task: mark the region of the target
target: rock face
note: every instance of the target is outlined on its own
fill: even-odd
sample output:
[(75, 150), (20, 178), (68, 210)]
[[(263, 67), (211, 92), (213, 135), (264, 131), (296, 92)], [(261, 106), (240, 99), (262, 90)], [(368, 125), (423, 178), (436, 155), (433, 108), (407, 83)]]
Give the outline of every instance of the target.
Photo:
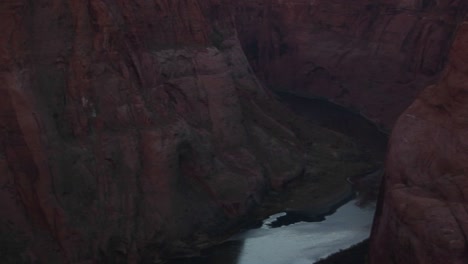
[(206, 233), (214, 233), (226, 227), (260, 200), (266, 189), (277, 188), (305, 172), (319, 174), (328, 169), (326, 163), (353, 159), (359, 154), (352, 142), (337, 134), (315, 127), (295, 126), (296, 118), (277, 103), (260, 85), (252, 71), (236, 36), (231, 6), (216, 0), (202, 1), (51, 0), (29, 1), (7, 0), (0, 3), (0, 28), (3, 36), (0, 42), (0, 124), (1, 128), (0, 171), (0, 257), (2, 263), (151, 263), (166, 253), (202, 242)]
[(378, 264), (395, 263), (416, 263), (427, 264), (452, 263), (457, 264), (468, 263), (468, 109), (468, 22), (466, 21), (460, 25), (457, 36), (452, 48), (449, 62), (438, 83), (427, 88), (418, 98), (400, 117), (396, 124), (390, 142), (384, 186), (380, 208), (376, 214), (372, 236), (370, 256), (370, 263)]
[[(264, 193), (271, 188), (278, 188), (300, 175), (329, 175), (334, 168), (356, 160), (360, 153), (351, 141), (335, 133), (305, 124), (273, 99), (256, 78), (254, 70), (269, 87), (309, 95), (324, 96), (347, 106), (357, 106), (365, 113), (389, 126), (420, 90), (438, 76), (455, 28), (467, 6), (464, 0), (418, 1), (258, 0), (254, 1), (200, 0), (141, 1), (111, 0), (3, 0), (0, 4), (0, 28), (3, 36), (0, 42), (0, 213), (0, 260), (7, 263), (152, 263), (165, 254), (176, 254), (175, 250), (188, 250), (205, 241), (207, 236), (222, 231), (261, 200)], [(391, 259), (398, 245), (410, 245), (415, 251), (406, 250), (402, 256), (425, 263), (443, 259), (450, 252), (462, 262), (467, 243), (460, 234), (466, 234), (466, 210), (463, 206), (466, 184), (466, 108), (466, 50), (463, 46), (467, 31), (463, 25), (453, 53), (453, 59), (440, 84), (427, 90), (400, 120), (393, 137), (388, 164), (385, 199), (375, 231), (373, 261)], [(378, 250), (379, 246), (390, 249), (388, 253)]]
[(391, 127), (396, 119), (423, 88), (435, 81), (445, 62), (454, 30), (468, 6), (468, 2), (463, 0), (365, 0), (355, 1), (333, 0), (297, 0), (293, 1), (273, 0), (258, 0), (245, 2), (237, 13), (237, 21), (240, 38), (247, 55), (259, 77), (270, 87), (275, 90), (289, 91), (305, 96), (319, 96), (328, 98), (340, 104), (357, 109), (365, 115), (387, 127)]

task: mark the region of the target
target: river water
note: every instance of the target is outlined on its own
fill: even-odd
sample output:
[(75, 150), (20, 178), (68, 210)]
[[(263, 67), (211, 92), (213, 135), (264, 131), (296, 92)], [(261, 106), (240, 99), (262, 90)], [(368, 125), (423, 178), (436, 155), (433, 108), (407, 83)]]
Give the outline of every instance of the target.
[(270, 228), (268, 224), (280, 215), (276, 215), (266, 220), (260, 229), (251, 230), (237, 237), (245, 242), (244, 243), (237, 264), (310, 264), (333, 253), (357, 243), (369, 237), (373, 216), (373, 210), (360, 208), (356, 206), (353, 200), (338, 209), (335, 214), (328, 216), (323, 222), (300, 222), (286, 226), (275, 228)]
[(203, 257), (192, 259), (181, 260), (173, 263), (235, 264), (311, 264), (334, 253), (358, 243), (369, 237), (374, 212), (373, 208), (362, 208), (357, 206), (354, 199), (337, 209), (335, 213), (325, 217), (325, 220), (318, 222), (298, 222), (274, 228), (276, 221), (287, 213), (276, 214), (264, 220), (261, 227), (254, 229), (248, 230), (233, 237), (221, 245), (205, 252)]
[[(333, 213), (325, 217), (300, 218), (282, 213), (271, 216), (264, 220), (261, 227), (245, 231), (236, 235), (220, 245), (208, 249), (203, 252), (201, 257), (177, 260), (169, 263), (174, 264), (311, 264), (334, 253), (358, 243), (369, 237), (375, 209), (369, 207), (363, 208), (357, 206), (355, 200), (351, 200), (340, 207)], [(294, 111), (316, 124), (347, 135), (368, 149), (372, 155), (383, 161), (385, 155), (387, 136), (374, 124), (357, 113), (353, 113), (342, 107), (318, 98), (304, 98), (285, 93), (279, 93), (280, 99)], [(378, 186), (372, 186), (368, 188), (378, 189)]]

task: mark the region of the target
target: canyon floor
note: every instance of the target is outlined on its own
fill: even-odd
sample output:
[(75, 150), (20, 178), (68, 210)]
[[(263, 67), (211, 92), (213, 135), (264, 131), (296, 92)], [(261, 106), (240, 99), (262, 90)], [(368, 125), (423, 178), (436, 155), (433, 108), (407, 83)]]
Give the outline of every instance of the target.
[[(294, 110), (302, 118), (300, 122), (306, 127), (311, 125), (318, 126), (324, 129), (329, 129), (329, 133), (343, 133), (350, 138), (363, 154), (350, 160), (337, 161), (331, 164), (328, 158), (321, 162), (316, 160), (315, 164), (321, 164), (320, 174), (305, 171), (302, 176), (284, 185), (282, 190), (274, 191), (267, 195), (258, 207), (249, 214), (236, 226), (218, 238), (200, 245), (201, 252), (191, 250), (186, 252), (180, 251), (177, 257), (171, 264), (188, 263), (204, 263), (201, 259), (208, 254), (210, 259), (222, 253), (216, 253), (216, 251), (225, 252), (225, 244), (222, 249), (216, 245), (236, 234), (241, 230), (259, 227), (263, 220), (274, 214), (286, 211), (294, 215), (294, 221), (321, 221), (324, 215), (328, 215), (355, 196), (357, 191), (364, 193), (370, 192), (376, 194), (378, 190), (380, 181), (380, 175), (373, 173), (381, 169), (387, 136), (383, 131), (360, 115), (325, 100), (310, 98), (300, 98), (295, 96), (280, 94), (279, 99)], [(350, 184), (351, 180), (358, 182), (364, 179), (367, 174), (378, 178), (370, 185), (360, 186)], [(359, 249), (356, 253), (350, 254), (361, 255), (362, 247), (358, 246), (343, 252), (354, 252)], [(375, 203), (376, 195), (370, 198), (361, 195), (358, 199), (371, 199)], [(223, 261), (228, 261), (222, 256), (218, 256)], [(191, 255), (196, 258), (185, 258)], [(286, 219), (285, 225), (289, 224)]]

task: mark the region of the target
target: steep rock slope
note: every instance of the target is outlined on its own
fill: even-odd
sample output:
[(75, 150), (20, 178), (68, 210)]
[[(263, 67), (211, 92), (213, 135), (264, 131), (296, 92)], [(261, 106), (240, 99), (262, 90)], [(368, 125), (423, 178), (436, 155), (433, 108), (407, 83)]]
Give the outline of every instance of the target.
[(468, 106), (468, 21), (460, 25), (457, 36), (452, 48), (449, 62), (440, 81), (435, 85), (429, 86), (418, 98), (400, 117), (397, 122), (391, 137), (386, 167), (386, 173), (381, 202), (373, 228), (370, 255), (370, 263), (378, 264), (395, 263), (413, 263), (429, 264), (450, 263), (457, 264), (468, 263)]
[(315, 127), (299, 124), (296, 118), (276, 102), (259, 84), (251, 70), (235, 32), (231, 8), (216, 0), (202, 1), (50, 0), (28, 1), (7, 0), (0, 3), (0, 28), (4, 37), (0, 40), (0, 125), (1, 129), (0, 170), (0, 258), (3, 263), (151, 263), (165, 254), (175, 254), (177, 250), (188, 250), (205, 241), (206, 236), (224, 229), (260, 200), (267, 189), (276, 188), (302, 174), (329, 175), (342, 164), (355, 161), (360, 153), (351, 141), (335, 133)]
[(246, 1), (238, 7), (236, 14), (239, 34), (247, 55), (259, 77), (271, 88), (275, 90), (289, 91), (305, 96), (319, 96), (328, 98), (342, 105), (354, 108), (370, 118), (390, 128), (396, 119), (413, 100), (422, 88), (434, 82), (444, 65), (455, 28), (468, 7), (468, 2), (463, 0), (443, 0), (439, 1), (421, 0), (365, 0), (355, 1), (333, 0), (295, 1), (273, 0)]

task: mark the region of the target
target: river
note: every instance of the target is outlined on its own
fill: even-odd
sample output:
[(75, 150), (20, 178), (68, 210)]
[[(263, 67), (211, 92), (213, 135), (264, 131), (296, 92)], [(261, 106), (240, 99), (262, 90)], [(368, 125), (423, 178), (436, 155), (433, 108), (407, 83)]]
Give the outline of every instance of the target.
[[(348, 202), (325, 206), (318, 211), (322, 214), (326, 212), (329, 216), (319, 215), (318, 217), (311, 212), (294, 211), (287, 214), (285, 212), (273, 215), (263, 220), (263, 224), (257, 228), (246, 230), (230, 238), (222, 244), (204, 250), (200, 257), (175, 260), (169, 264), (304, 264), (311, 264), (334, 253), (358, 243), (368, 238), (373, 220), (374, 209), (370, 206), (363, 208), (356, 205), (356, 199)], [(292, 94), (278, 93), (279, 99), (297, 113), (316, 124), (347, 135), (364, 147), (378, 160), (383, 161), (385, 154), (388, 135), (377, 126), (357, 113), (348, 110), (340, 106), (319, 98), (303, 98)], [(304, 195), (292, 195), (297, 199), (307, 201), (308, 193), (314, 192), (305, 186), (298, 185), (292, 189), (305, 189)], [(377, 177), (375, 183), (367, 184), (365, 188), (377, 191), (379, 181)], [(372, 200), (377, 195), (372, 195)]]
[(198, 264), (262, 264), (266, 263), (273, 264), (311, 264), (340, 250), (345, 249), (368, 238), (370, 233), (374, 211), (371, 207), (362, 208), (356, 205), (356, 200), (351, 200), (336, 210), (333, 214), (326, 216), (324, 220), (315, 222), (293, 221), (287, 225), (272, 227), (282, 217), (286, 216), (285, 212), (273, 215), (264, 220), (261, 227), (248, 230), (236, 235), (220, 245), (205, 252), (201, 257), (175, 261), (174, 264), (185, 264), (189, 263)]

